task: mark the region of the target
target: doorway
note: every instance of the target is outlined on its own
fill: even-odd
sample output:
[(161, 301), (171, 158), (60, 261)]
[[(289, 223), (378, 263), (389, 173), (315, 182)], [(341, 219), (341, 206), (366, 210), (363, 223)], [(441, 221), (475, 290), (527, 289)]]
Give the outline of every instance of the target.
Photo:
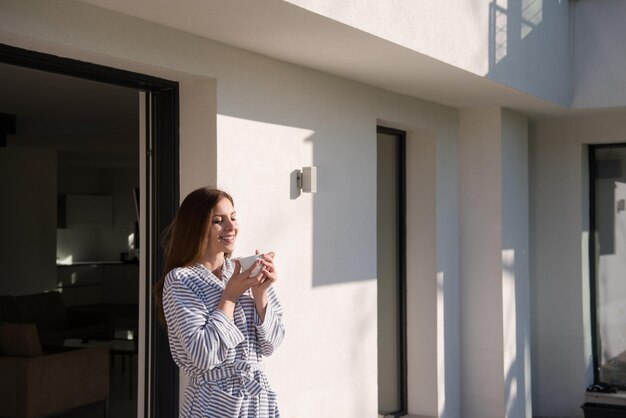
[(407, 408), (406, 326), (406, 225), (405, 150), (406, 132), (383, 127), (377, 127), (377, 272), (378, 304), (378, 395), (379, 415), (387, 417), (398, 417), (406, 414)]
[[(0, 197), (11, 204), (0, 208), (0, 229), (4, 231), (0, 246), (0, 259), (7, 277), (0, 284), (0, 292), (15, 309), (8, 309), (1, 319), (36, 325), (44, 355), (41, 362), (53, 361), (46, 355), (62, 347), (67, 360), (61, 362), (67, 372), (79, 355), (72, 356), (71, 351), (90, 351), (96, 347), (107, 347), (111, 352), (110, 373), (99, 378), (108, 382), (110, 413), (121, 418), (136, 416), (137, 404), (138, 305), (139, 297), (138, 227), (133, 192), (139, 185), (139, 131), (138, 93), (131, 89), (0, 63), (0, 112), (14, 116), (17, 125), (4, 140), (0, 152)], [(89, 405), (78, 389), (69, 392), (67, 402), (58, 402), (57, 407), (76, 405), (76, 410), (63, 416), (89, 415), (97, 406)], [(39, 410), (47, 413), (55, 408), (52, 402)], [(100, 365), (108, 362), (92, 359), (89, 364)], [(34, 389), (28, 389), (27, 394), (36, 394)]]
[[(137, 278), (141, 291), (138, 296), (140, 311), (136, 313), (139, 318), (136, 362), (140, 373), (140, 392), (134, 394), (138, 403), (136, 410), (146, 417), (168, 417), (178, 415), (178, 369), (171, 359), (166, 334), (157, 326), (156, 315), (151, 296), (153, 286), (161, 272), (162, 258), (159, 237), (173, 217), (178, 205), (178, 83), (168, 80), (26, 50), (0, 44), (0, 63), (22, 68), (26, 71), (37, 71), (134, 90), (142, 120), (139, 131), (145, 134), (143, 146), (139, 153), (140, 178), (139, 193), (134, 195), (140, 197), (132, 203), (146, 215), (139, 219), (140, 228), (134, 228), (132, 243), (129, 237), (126, 259), (132, 262), (139, 252), (139, 274)], [(99, 214), (109, 203), (84, 198), (79, 204), (78, 214)], [(57, 193), (53, 193), (57, 213), (70, 214), (66, 207), (78, 204), (64, 199), (57, 200)], [(7, 111), (8, 120), (15, 120), (18, 133), (25, 121)], [(25, 178), (32, 174), (34, 166), (26, 164), (20, 171)], [(2, 132), (5, 145), (10, 142), (15, 131)], [(42, 196), (35, 187), (23, 192), (38, 196)], [(64, 175), (75, 178), (71, 173), (76, 164), (70, 164), (73, 168), (66, 168)], [(53, 220), (54, 228), (68, 218)], [(83, 219), (78, 222), (94, 222), (94, 219)], [(103, 216), (95, 216), (95, 223), (100, 221)], [(55, 160), (44, 158), (42, 164)], [(67, 98), (72, 95), (73, 91), (66, 91)], [(45, 182), (46, 178), (40, 175), (38, 179)], [(71, 154), (63, 157), (72, 160)], [(68, 284), (73, 281), (70, 273)], [(44, 209), (42, 218), (47, 217)], [(130, 361), (126, 367), (132, 367)], [(140, 115), (133, 115), (139, 120)], [(143, 239), (137, 240), (139, 234)]]
[(590, 211), (590, 284), (594, 372), (595, 383), (612, 386), (623, 390), (626, 386), (626, 365), (624, 361), (626, 354), (626, 337), (624, 313), (626, 306), (626, 284), (624, 280), (624, 272), (626, 268), (626, 143), (589, 145)]

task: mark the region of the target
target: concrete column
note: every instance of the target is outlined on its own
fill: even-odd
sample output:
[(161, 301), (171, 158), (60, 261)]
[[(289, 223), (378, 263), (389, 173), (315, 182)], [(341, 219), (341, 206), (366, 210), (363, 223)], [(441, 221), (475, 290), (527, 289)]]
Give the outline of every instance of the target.
[(459, 194), (461, 239), (461, 324), (462, 402), (465, 418), (531, 418), (530, 373), (528, 246), (528, 177), (527, 122), (525, 118), (509, 111), (497, 108), (463, 110), (460, 115), (459, 176)]
[(181, 201), (189, 193), (199, 187), (218, 185), (217, 172), (217, 128), (216, 124), (217, 104), (217, 89), (216, 80), (206, 78), (180, 82), (179, 86), (180, 106), (180, 197)]
[[(442, 381), (439, 376), (438, 333), (438, 306), (436, 272), (436, 246), (432, 244), (437, 241), (436, 188), (436, 172), (437, 144), (433, 133), (414, 130), (407, 133), (406, 159), (407, 201), (407, 343), (408, 412), (413, 415), (434, 417), (438, 415), (438, 407), (439, 387)], [(434, 382), (427, 385), (423, 382)]]

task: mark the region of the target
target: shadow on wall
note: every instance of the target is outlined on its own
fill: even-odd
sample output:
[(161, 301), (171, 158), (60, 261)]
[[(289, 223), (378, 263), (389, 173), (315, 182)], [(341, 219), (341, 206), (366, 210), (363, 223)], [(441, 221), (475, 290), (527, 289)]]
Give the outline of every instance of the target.
[(500, 72), (506, 71), (510, 61), (514, 60), (522, 41), (532, 42), (530, 37), (543, 21), (544, 5), (544, 0), (493, 0), (489, 5), (489, 77), (495, 77)]
[(493, 0), (489, 5), (489, 76), (497, 75), (500, 70), (498, 66), (507, 67), (507, 60), (514, 56), (522, 41), (532, 34), (543, 20), (543, 0)]
[[(349, 139), (342, 143), (340, 138), (346, 136), (340, 132), (323, 132), (316, 135), (316, 142), (313, 148), (314, 161), (318, 169), (318, 191), (313, 197), (313, 286), (317, 286), (376, 279), (376, 143), (376, 127), (374, 122), (369, 136), (361, 137), (358, 144), (350, 144)], [(373, 156), (372, 160), (367, 163), (367, 155)]]
[[(568, 24), (559, 8), (566, 7), (568, 2), (552, 0), (492, 0), (489, 4), (489, 20), (488, 69), (487, 78), (523, 91), (529, 91), (533, 95), (559, 101), (561, 105), (569, 105), (571, 100), (570, 83), (571, 77), (569, 69), (569, 44), (562, 45), (558, 39), (559, 36), (567, 36), (563, 32)], [(545, 24), (551, 21), (551, 25)]]
[[(357, 152), (351, 154), (349, 142), (342, 144), (336, 139), (344, 135), (330, 131), (324, 132), (317, 131), (306, 140), (312, 142), (313, 157), (311, 163), (317, 167), (317, 190), (315, 194), (301, 193), (297, 186), (297, 169), (291, 172), (291, 199), (310, 198), (312, 202), (312, 267), (312, 287), (375, 279), (376, 275), (376, 192), (375, 158), (369, 170), (364, 166), (353, 166), (359, 158)], [(376, 129), (374, 125), (371, 134), (371, 143), (375, 148)]]
[[(280, 231), (281, 237), (286, 237), (291, 248), (312, 248), (312, 254), (305, 253), (297, 254), (303, 265), (312, 264), (312, 287), (376, 279), (376, 119), (370, 117), (371, 111), (349, 110), (354, 103), (371, 101), (357, 84), (352, 85), (334, 77), (312, 73), (299, 67), (285, 72), (284, 64), (267, 59), (261, 66), (257, 61), (258, 74), (282, 74), (281, 82), (272, 81), (267, 83), (249, 82), (245, 79), (220, 78), (222, 92), (232, 89), (238, 92), (236, 101), (219, 103), (218, 115), (225, 118), (234, 118), (244, 123), (253, 122), (254, 129), (262, 129), (272, 124), (276, 130), (293, 130), (293, 141), (289, 141), (289, 132), (279, 139), (266, 135), (263, 143), (253, 129), (250, 133), (250, 146), (264, 153), (263, 147), (271, 146), (278, 155), (262, 155), (271, 158), (272, 166), (261, 172), (246, 174), (257, 177), (255, 185), (271, 177), (274, 187), (283, 184), (280, 191), (270, 193), (280, 200), (264, 205), (263, 210), (273, 210), (268, 205), (281, 210), (295, 211), (302, 209), (305, 216), (312, 213), (312, 218), (290, 222), (290, 227), (296, 226), (302, 230)], [(310, 165), (317, 166), (317, 194), (301, 193), (297, 187), (297, 170)], [(247, 106), (246, 103), (258, 103), (260, 97), (272, 106)], [(242, 191), (247, 194), (254, 192), (243, 184), (252, 182), (242, 182)], [(296, 93), (293, 86), (300, 86)], [(242, 61), (242, 68), (248, 64)], [(305, 242), (309, 236), (312, 242)], [(290, 217), (298, 215), (291, 212)]]

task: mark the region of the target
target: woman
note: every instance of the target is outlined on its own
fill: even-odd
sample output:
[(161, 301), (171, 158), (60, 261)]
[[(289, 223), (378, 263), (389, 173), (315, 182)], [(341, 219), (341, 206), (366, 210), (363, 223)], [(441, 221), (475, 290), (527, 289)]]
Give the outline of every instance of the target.
[[(166, 242), (165, 276), (157, 284), (156, 301), (167, 327), (171, 352), (175, 362), (190, 378), (180, 413), (180, 418), (279, 417), (275, 394), (271, 389), (262, 369), (262, 357), (270, 355), (280, 344), (284, 335), (281, 306), (271, 286), (277, 280), (272, 253), (266, 254), (246, 271), (240, 271), (239, 262), (230, 259), (239, 229), (232, 197), (218, 189), (200, 188), (189, 194), (182, 203), (168, 231)], [(252, 274), (259, 265), (262, 267), (257, 275)]]

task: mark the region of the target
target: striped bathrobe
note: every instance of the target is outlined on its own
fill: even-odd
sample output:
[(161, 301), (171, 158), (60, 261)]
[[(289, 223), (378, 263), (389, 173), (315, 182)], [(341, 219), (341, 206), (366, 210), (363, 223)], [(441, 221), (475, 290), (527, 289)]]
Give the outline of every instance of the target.
[(226, 283), (234, 272), (234, 261), (225, 260), (221, 281), (200, 263), (192, 267), (176, 268), (167, 274), (164, 285), (163, 304), (167, 324), (170, 347), (174, 361), (189, 377), (190, 384), (187, 388), (180, 411), (180, 418), (246, 418), (250, 417), (269, 418), (280, 417), (275, 393), (270, 387), (262, 367), (262, 357), (271, 355), (283, 339), (282, 309), (273, 289), (269, 289), (266, 313), (262, 324), (257, 314), (252, 296), (249, 290), (239, 298), (234, 311), (234, 320), (230, 320), (224, 313), (216, 309)]

